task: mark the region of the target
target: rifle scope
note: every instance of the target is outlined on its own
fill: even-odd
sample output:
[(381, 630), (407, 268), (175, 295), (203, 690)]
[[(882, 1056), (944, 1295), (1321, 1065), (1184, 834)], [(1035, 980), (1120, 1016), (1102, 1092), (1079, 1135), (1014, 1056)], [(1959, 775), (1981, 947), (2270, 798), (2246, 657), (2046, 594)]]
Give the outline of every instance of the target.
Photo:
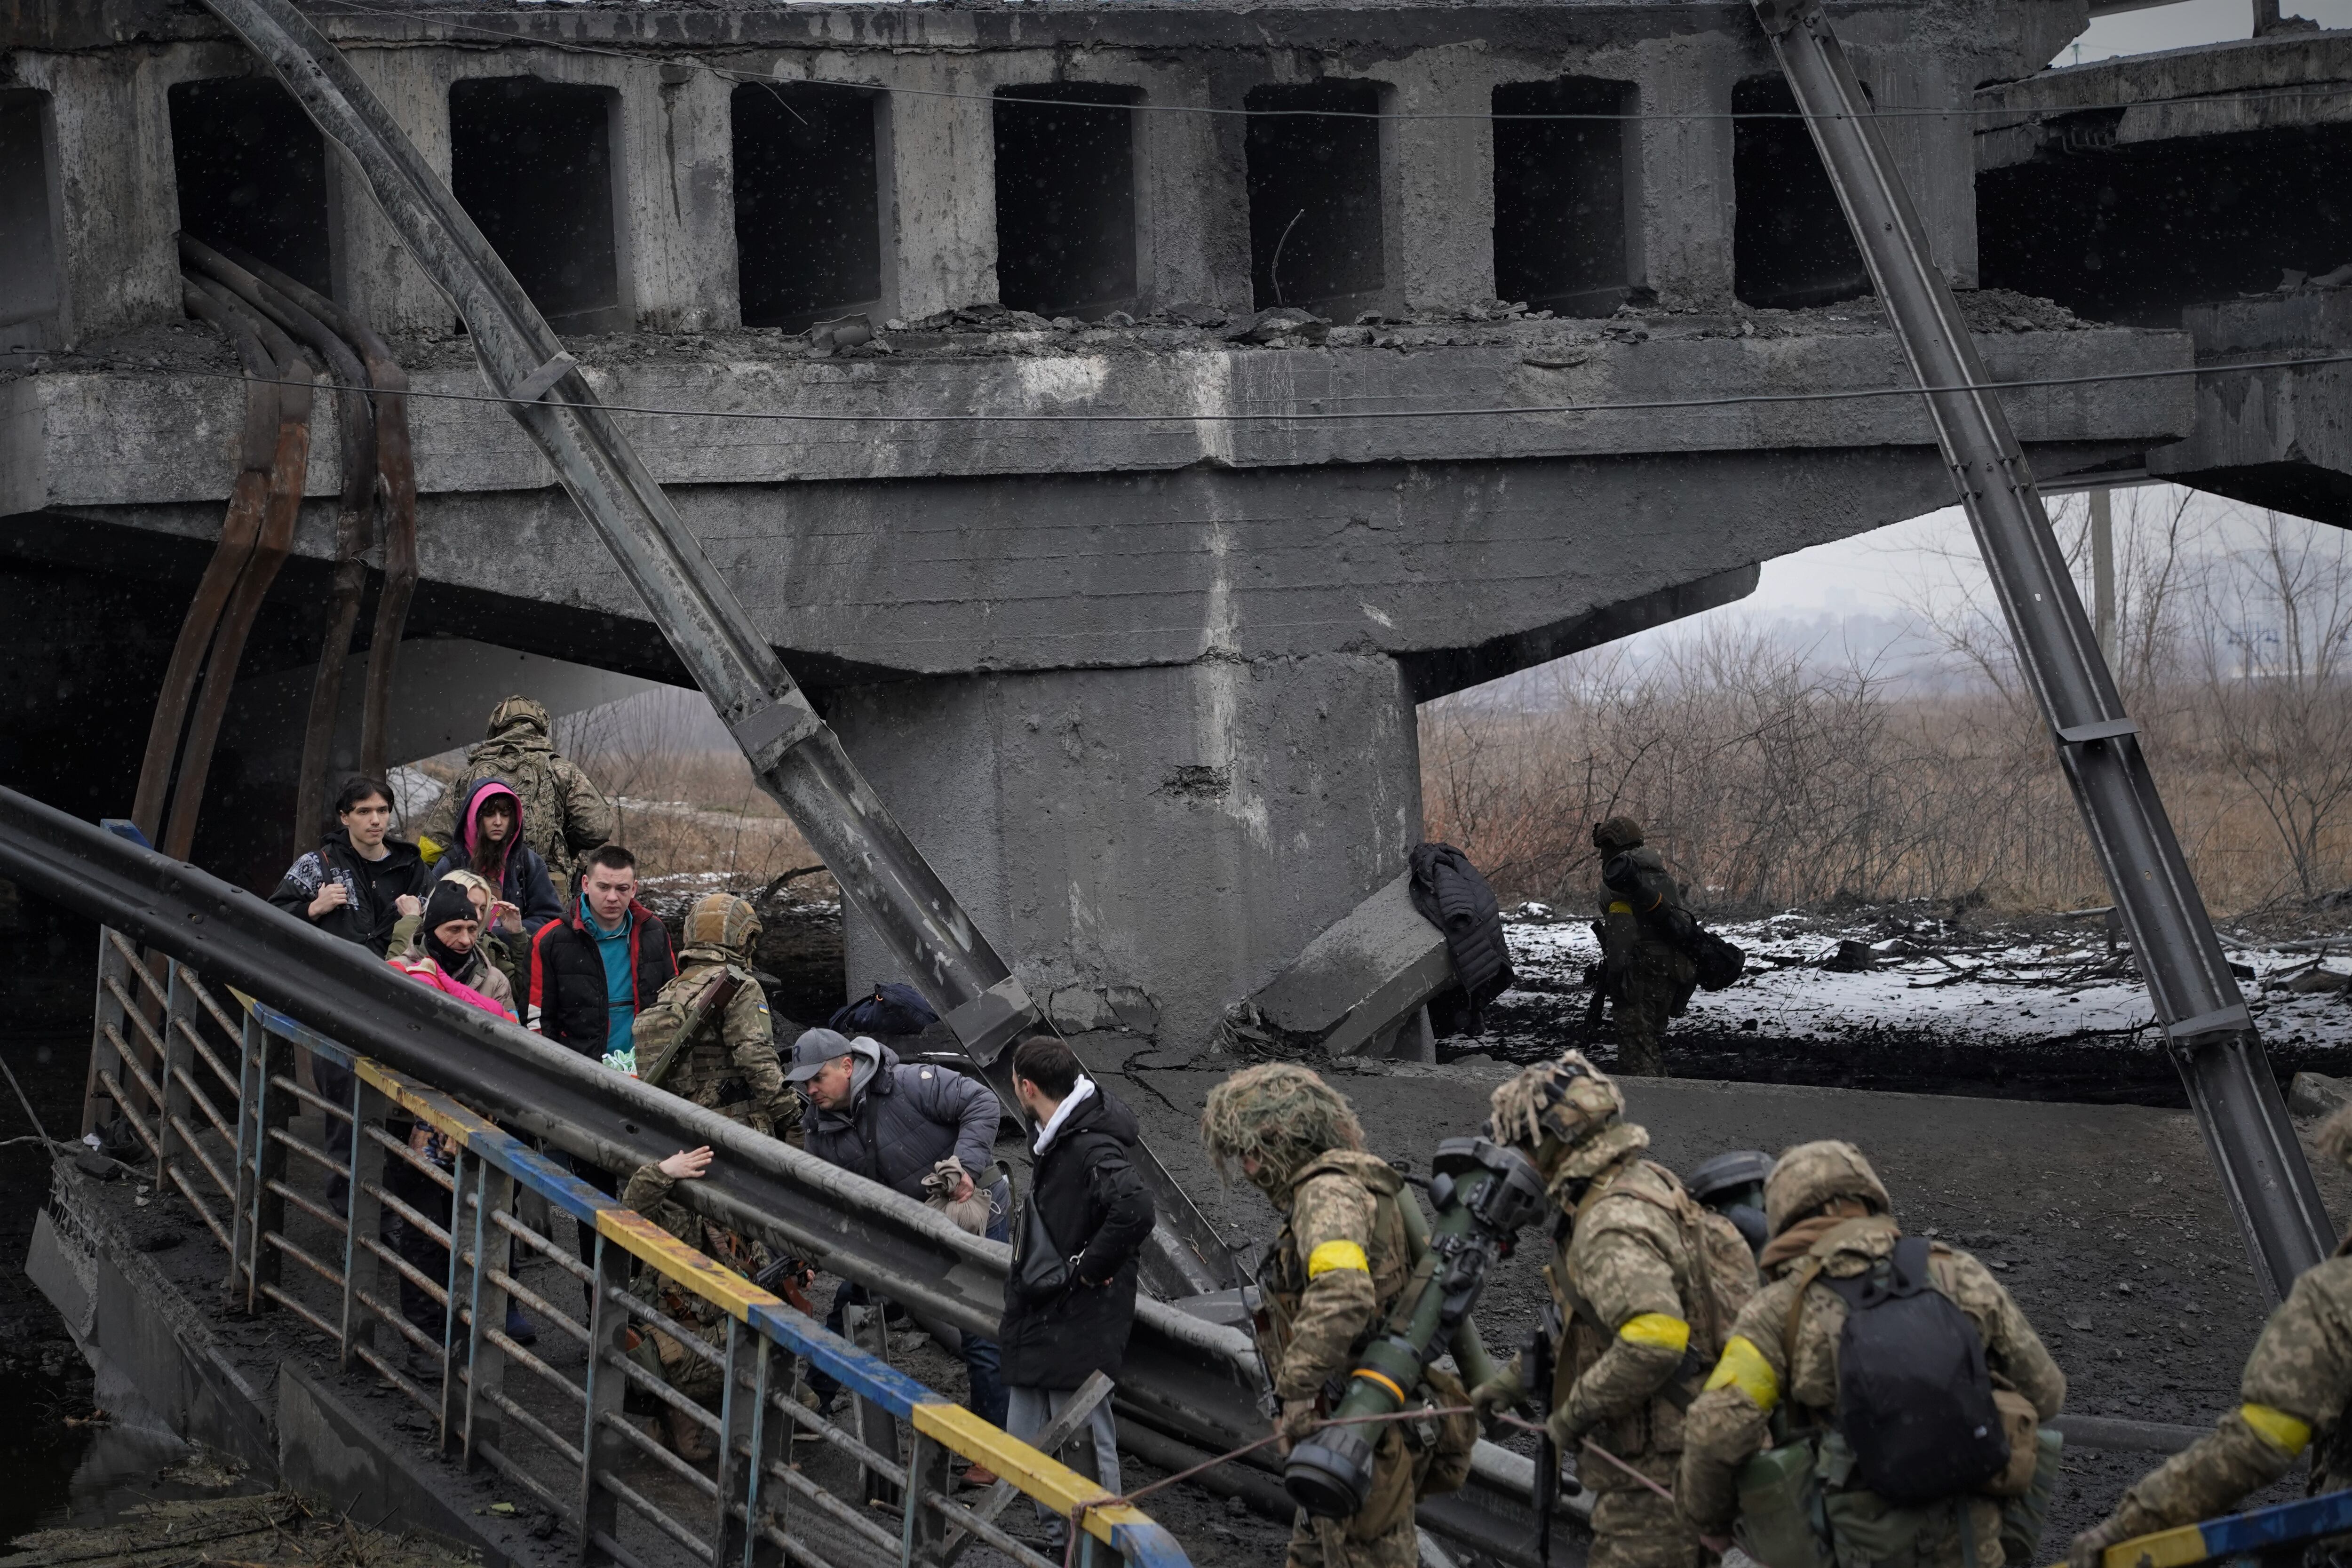
[[(1438, 1356), (1475, 1306), (1493, 1262), (1508, 1255), (1517, 1233), (1549, 1206), (1544, 1184), (1531, 1162), (1517, 1152), (1480, 1137), (1444, 1141), (1434, 1154), (1429, 1192), (1437, 1213), (1425, 1250), (1399, 1307), (1360, 1357), (1332, 1415), (1333, 1419), (1392, 1415), (1422, 1382), (1423, 1367)], [(1290, 1452), (1283, 1481), (1290, 1498), (1314, 1518), (1344, 1518), (1362, 1510), (1370, 1495), (1379, 1429), (1374, 1422), (1324, 1426)]]

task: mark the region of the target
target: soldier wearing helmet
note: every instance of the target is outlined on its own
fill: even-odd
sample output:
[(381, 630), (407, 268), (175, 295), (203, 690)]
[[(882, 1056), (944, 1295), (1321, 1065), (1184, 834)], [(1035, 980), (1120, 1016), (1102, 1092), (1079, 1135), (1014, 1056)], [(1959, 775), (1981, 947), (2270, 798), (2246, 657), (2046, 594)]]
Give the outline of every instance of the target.
[[(2079, 1568), (2099, 1568), (2108, 1548), (2127, 1540), (2228, 1513), (2242, 1499), (2279, 1480), (2310, 1450), (2308, 1494), (2315, 1496), (2352, 1486), (2352, 1237), (2333, 1256), (2304, 1273), (2266, 1322), (2243, 1368), (2240, 1405), (2222, 1416), (2215, 1428), (2129, 1488), (2110, 1517), (2075, 1538), (2071, 1561)], [(2335, 1112), (2318, 1131), (2317, 1146), (2328, 1157), (2352, 1166), (2352, 1108)]]
[(1531, 1345), (1535, 1364), (1552, 1363), (1551, 1386), (1529, 1390), (1530, 1355), (1525, 1354), (1473, 1393), (1473, 1404), (1488, 1413), (1538, 1395), (1547, 1406), (1549, 1434), (1596, 1494), (1591, 1568), (1696, 1568), (1705, 1556), (1696, 1533), (1664, 1498), (1583, 1447), (1587, 1439), (1663, 1486), (1672, 1486), (1683, 1441), (1683, 1415), (1720, 1351), (1733, 1318), (1757, 1287), (1752, 1254), (1729, 1222), (1696, 1204), (1672, 1172), (1643, 1157), (1650, 1141), (1644, 1128), (1622, 1121), (1623, 1097), (1580, 1053), (1570, 1051), (1555, 1062), (1529, 1067), (1492, 1094), (1489, 1136), (1530, 1155), (1559, 1212), (1557, 1255), (1544, 1271), (1554, 1307), (1537, 1331), (1549, 1337), (1551, 1353)]
[(485, 739), (469, 749), (465, 763), (425, 819), (419, 835), (443, 846), (465, 842), (465, 825), (458, 820), (459, 809), (481, 782), (498, 780), (511, 788), (519, 802), (520, 826), (526, 845), (543, 859), (559, 897), (573, 889), (579, 857), (611, 839), (616, 824), (611, 804), (576, 763), (553, 750), (550, 711), (536, 700), (517, 694), (499, 702), (488, 719)]
[[(1294, 1064), (1268, 1064), (1242, 1070), (1210, 1090), (1201, 1123), (1203, 1141), (1222, 1176), (1237, 1170), (1284, 1215), (1284, 1224), (1259, 1280), (1259, 1329), (1286, 1451), (1315, 1428), (1355, 1364), (1357, 1354), (1404, 1291), (1412, 1263), (1401, 1204), (1402, 1178), (1387, 1163), (1366, 1151), (1361, 1129), (1348, 1101), (1313, 1072)], [(1316, 1521), (1302, 1512), (1288, 1546), (1287, 1568), (1415, 1568), (1419, 1561), (1412, 1507), (1431, 1469), (1432, 1442), (1409, 1420), (1379, 1426), (1371, 1488), (1365, 1508), (1347, 1519)], [(1440, 1369), (1432, 1369), (1431, 1383), (1442, 1385), (1445, 1406), (1463, 1404), (1460, 1384)], [(1427, 1397), (1426, 1389), (1406, 1391), (1409, 1403)]]
[[(1772, 1560), (1807, 1554), (1785, 1545), (1790, 1531), (1812, 1539), (1812, 1561), (1899, 1563), (1916, 1568), (2002, 1568), (2003, 1562), (2031, 1562), (2048, 1494), (2021, 1495), (2011, 1470), (1954, 1494), (1899, 1501), (1869, 1489), (1861, 1478), (1874, 1459), (1848, 1438), (1858, 1404), (1843, 1398), (1841, 1360), (1852, 1299), (1864, 1307), (1894, 1297), (1871, 1292), (1887, 1282), (1902, 1236), (1886, 1190), (1864, 1156), (1851, 1143), (1828, 1140), (1794, 1147), (1782, 1153), (1764, 1185), (1769, 1241), (1759, 1260), (1767, 1282), (1738, 1316), (1724, 1352), (1687, 1414), (1675, 1496), (1687, 1521), (1702, 1531), (1725, 1533), (1746, 1508), (1746, 1532), (1783, 1542)], [(2005, 1288), (1979, 1261), (1963, 1252), (1933, 1244), (1902, 1250), (1924, 1260), (1925, 1285), (1951, 1303), (1980, 1342), (1982, 1370), (2005, 1426), (2030, 1404), (2029, 1426), (2050, 1421), (2063, 1405), (2066, 1380)], [(1741, 1469), (1768, 1448), (1778, 1455), (1798, 1447), (1801, 1463), (1781, 1467), (1792, 1490), (1784, 1498), (1741, 1480)], [(2022, 1464), (2032, 1487), (2042, 1486), (2031, 1437)], [(1995, 1489), (2014, 1500), (2008, 1513)]]
[(710, 894), (697, 901), (687, 917), (677, 973), (635, 1022), (634, 1039), (639, 1073), (658, 1087), (782, 1139), (798, 1132), (800, 1100), (787, 1089), (774, 1043), (772, 1021), (763, 991), (749, 967), (761, 927), (752, 905), (730, 894)]
[(1657, 850), (1645, 845), (1641, 825), (1622, 814), (1594, 824), (1590, 839), (1602, 858), (1596, 929), (1603, 955), (1595, 976), (1595, 1017), (1602, 997), (1611, 1001), (1618, 1050), (1617, 1069), (1621, 1075), (1663, 1076), (1663, 1040), (1671, 1017), (1682, 1014), (1697, 982), (1697, 969), (1691, 957), (1665, 933), (1674, 914), (1690, 922), (1683, 894)]

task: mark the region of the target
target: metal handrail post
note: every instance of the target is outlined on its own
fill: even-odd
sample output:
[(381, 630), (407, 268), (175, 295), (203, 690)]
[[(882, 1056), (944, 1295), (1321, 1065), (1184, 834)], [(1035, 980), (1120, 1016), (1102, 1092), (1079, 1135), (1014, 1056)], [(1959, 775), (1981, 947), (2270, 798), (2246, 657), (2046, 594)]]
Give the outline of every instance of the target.
[(745, 1445), (743, 1512), (740, 1521), (730, 1518), (720, 1536), (734, 1545), (730, 1554), (740, 1568), (754, 1568), (773, 1556), (758, 1528), (763, 1499), (762, 1474), (764, 1458), (772, 1446), (780, 1446), (789, 1460), (791, 1436), (786, 1424), (772, 1406), (770, 1396), (772, 1370), (781, 1362), (788, 1383), (794, 1375), (794, 1358), (788, 1354), (779, 1356), (773, 1342), (762, 1334), (756, 1341), (749, 1407), (738, 1396), (730, 1375), (729, 1404), (721, 1432), (730, 1453), (739, 1439)]
[[(717, 1441), (715, 1445), (713, 1516), (708, 1537), (712, 1548), (710, 1568), (725, 1568), (730, 1559), (736, 1494), (739, 1486), (734, 1439), (740, 1399), (738, 1383), (741, 1373), (746, 1334), (743, 1322), (730, 1315), (725, 1321), (725, 1342)], [(746, 1507), (746, 1518), (754, 1517)]]
[(128, 1037), (129, 1026), (116, 991), (128, 992), (131, 980), (129, 963), (115, 942), (113, 929), (101, 926), (100, 932), (91, 1046), (80, 1132), (85, 1137), (98, 1131), (100, 1101), (108, 1098), (101, 1083), (102, 1075), (111, 1072), (119, 1081), (122, 1075), (108, 1026), (112, 1024), (115, 1034)]
[(490, 1336), (490, 1330), (505, 1324), (509, 1301), (508, 1290), (493, 1278), (511, 1245), (492, 1217), (511, 1208), (516, 1184), (511, 1173), (478, 1159), (470, 1275), (470, 1329), (462, 1419), (463, 1455), (471, 1466), (478, 1444), (504, 1447), (499, 1408), (484, 1395), (503, 1392), (505, 1352)]
[(266, 1068), (265, 1032), (258, 1020), (248, 1012), (243, 1021), (239, 1036), (239, 1087), (237, 1101), (236, 1166), (236, 1190), (233, 1195), (231, 1257), (223, 1289), (234, 1300), (240, 1274), (245, 1275), (247, 1310), (251, 1310), (252, 1291), (249, 1259), (258, 1244), (253, 1224), (257, 1152), (260, 1138), (261, 1079)]
[(253, 1089), (257, 1100), (253, 1165), (251, 1249), (247, 1265), (247, 1311), (262, 1311), (268, 1303), (264, 1289), (280, 1282), (283, 1255), (267, 1238), (285, 1226), (285, 1199), (275, 1188), (284, 1184), (288, 1157), (285, 1142), (270, 1134), (286, 1130), (300, 1108), (298, 1097), (277, 1087), (276, 1079), (291, 1079), (296, 1069), (292, 1045), (274, 1032), (263, 1029), (255, 1055), (260, 1066)]
[(590, 1331), (583, 1378), (584, 1407), (580, 1487), (583, 1562), (594, 1562), (593, 1542), (599, 1537), (616, 1538), (619, 1500), (596, 1479), (599, 1472), (614, 1468), (626, 1450), (625, 1442), (612, 1429), (606, 1418), (622, 1415), (627, 1379), (610, 1366), (624, 1355), (628, 1314), (615, 1294), (625, 1288), (629, 1268), (628, 1254), (599, 1232), (593, 1244), (592, 1267), (594, 1274), (589, 1316)]
[(186, 1031), (196, 1027), (202, 1012), (177, 961), (167, 960), (167, 1000), (162, 1027), (164, 1045), (159, 1083), (164, 1094), (157, 1133), (158, 1150), (154, 1185), (159, 1195), (169, 1191), (175, 1157), (181, 1154), (186, 1139), (180, 1130), (194, 1113), (188, 1081), (196, 1058)]
[(947, 1497), (951, 1489), (951, 1453), (945, 1446), (919, 1431), (914, 1435), (908, 1461), (908, 1479), (903, 1513), (902, 1561), (911, 1567), (935, 1568), (940, 1563), (949, 1531), (947, 1522), (938, 1507), (924, 1500), (929, 1496)]
[(2017, 649), (2020, 665), (2057, 742), (2061, 761), (2131, 940), (2156, 1010), (2259, 1276), (2275, 1300), (2326, 1254), (2332, 1229), (2243, 999), (2231, 973), (2148, 770), (2136, 722), (2127, 717), (2042, 504), (2037, 485), (1925, 235), (1853, 70), (1818, 0), (1753, 0), (1923, 396)]
[(449, 1218), (445, 1227), (448, 1236), (444, 1280), (441, 1384), (437, 1424), (438, 1450), (446, 1454), (463, 1431), (460, 1358), (469, 1330), (459, 1306), (471, 1293), (462, 1263), (466, 1189), (472, 1164), (461, 1146), (452, 1154)]
[(380, 1259), (368, 1243), (382, 1236), (383, 1205), (378, 1193), (385, 1182), (385, 1151), (366, 1131), (381, 1123), (388, 1113), (389, 1100), (357, 1073), (352, 1074), (354, 1121), (352, 1146), (352, 1175), (346, 1210), (345, 1305), (340, 1369), (353, 1371), (361, 1348), (377, 1348), (376, 1312), (366, 1301), (382, 1299)]

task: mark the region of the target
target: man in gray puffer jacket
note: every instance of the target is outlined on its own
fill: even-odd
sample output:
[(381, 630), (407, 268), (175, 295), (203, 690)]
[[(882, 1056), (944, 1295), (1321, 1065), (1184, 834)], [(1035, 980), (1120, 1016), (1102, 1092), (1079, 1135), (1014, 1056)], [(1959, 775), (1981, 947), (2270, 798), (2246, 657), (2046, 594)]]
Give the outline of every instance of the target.
[[(805, 1152), (921, 1202), (930, 1195), (925, 1181), (951, 1154), (963, 1170), (961, 1179), (945, 1195), (959, 1204), (973, 1195), (974, 1180), (991, 1171), (1001, 1114), (998, 1098), (987, 1085), (941, 1066), (901, 1064), (894, 1052), (867, 1037), (850, 1039), (829, 1028), (813, 1028), (799, 1037), (786, 1077), (810, 1102), (802, 1125)], [(1005, 1423), (1007, 1399), (999, 1377), (1000, 1350), (995, 1341), (964, 1333), (960, 1346), (971, 1380), (970, 1409), (997, 1426)], [(1010, 1237), (1011, 1183), (1000, 1175), (983, 1190), (990, 1200), (986, 1237), (1002, 1242)], [(845, 1283), (837, 1289), (825, 1326), (839, 1333), (845, 1307), (868, 1300), (862, 1288)], [(837, 1385), (814, 1372), (810, 1382), (829, 1406)]]

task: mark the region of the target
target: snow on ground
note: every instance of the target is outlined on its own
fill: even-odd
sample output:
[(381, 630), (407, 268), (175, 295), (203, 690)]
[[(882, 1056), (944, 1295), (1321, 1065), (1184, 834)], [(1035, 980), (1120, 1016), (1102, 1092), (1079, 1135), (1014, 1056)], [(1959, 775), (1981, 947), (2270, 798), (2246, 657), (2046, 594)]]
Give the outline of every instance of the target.
[[(1947, 1069), (1956, 1047), (1976, 1059), (2008, 1058), (2029, 1070), (2063, 1044), (2077, 1072), (2084, 1047), (2155, 1056), (2160, 1045), (2148, 996), (2125, 951), (2110, 954), (2103, 923), (2095, 919), (2039, 931), (1863, 912), (1850, 921), (1798, 913), (1714, 927), (1748, 953), (1748, 973), (1725, 992), (1696, 992), (1671, 1035), (1690, 1045), (1797, 1047), (1871, 1039), (1937, 1051)], [(1583, 970), (1600, 955), (1589, 921), (1528, 904), (1506, 919), (1518, 981), (1492, 1005), (1496, 1032), (1486, 1042), (1455, 1041), (1454, 1046), (1523, 1059), (1586, 1038)], [(2352, 1050), (2352, 1003), (2344, 990), (2309, 990), (2327, 976), (2352, 976), (2352, 937), (2315, 952), (2313, 942), (2274, 945), (2224, 934), (2224, 946), (2266, 1040), (2282, 1066), (2337, 1070), (2331, 1058)], [(1720, 1071), (1710, 1053), (1692, 1069)]]

